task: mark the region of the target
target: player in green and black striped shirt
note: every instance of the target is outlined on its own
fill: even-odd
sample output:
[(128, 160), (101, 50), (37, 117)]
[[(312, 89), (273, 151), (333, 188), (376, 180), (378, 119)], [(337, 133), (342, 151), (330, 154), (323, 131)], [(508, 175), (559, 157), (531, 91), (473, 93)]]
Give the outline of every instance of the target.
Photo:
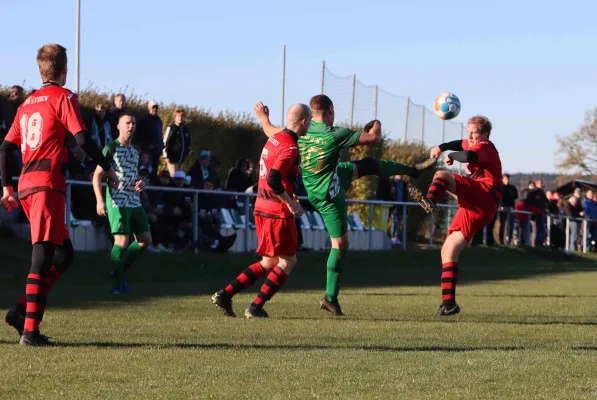
[[(141, 203), (140, 193), (144, 188), (144, 181), (138, 177), (138, 173), (140, 154), (139, 150), (130, 143), (136, 126), (135, 117), (129, 113), (123, 113), (119, 119), (118, 126), (119, 135), (117, 139), (103, 149), (103, 153), (120, 180), (120, 185), (118, 189), (108, 188), (105, 202), (101, 185), (104, 174), (103, 168), (97, 167), (93, 177), (93, 185), (97, 203), (97, 213), (101, 216), (107, 215), (114, 240), (114, 244), (111, 254), (114, 269), (111, 274), (114, 280), (113, 293), (118, 294), (130, 291), (126, 281), (126, 271), (151, 243), (151, 235), (147, 215)], [(129, 238), (132, 233), (136, 240), (129, 245)]]

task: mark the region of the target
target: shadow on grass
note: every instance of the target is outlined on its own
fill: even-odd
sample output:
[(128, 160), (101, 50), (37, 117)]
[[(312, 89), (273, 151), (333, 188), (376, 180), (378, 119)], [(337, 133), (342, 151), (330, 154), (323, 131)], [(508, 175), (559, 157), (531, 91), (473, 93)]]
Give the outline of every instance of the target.
[[(431, 323), (435, 324), (439, 323), (478, 324), (522, 325), (537, 326), (569, 325), (574, 326), (597, 326), (597, 321), (574, 321), (558, 319), (549, 319), (551, 316), (539, 316), (536, 318), (546, 318), (543, 320), (503, 320), (479, 319), (454, 317), (438, 317), (442, 319), (396, 318), (397, 317), (379, 318), (367, 318), (351, 317), (341, 320), (359, 322), (402, 322)], [(276, 316), (275, 319), (284, 320), (301, 320), (322, 321), (322, 318), (310, 317), (300, 317)], [(566, 318), (558, 316), (557, 318)]]
[[(478, 294), (467, 294), (466, 297), (495, 298), (597, 298), (597, 295), (585, 295), (563, 294), (490, 294), (486, 295)], [(427, 297), (430, 295), (426, 293), (380, 293), (370, 292), (350, 293), (343, 293), (343, 297), (360, 296), (364, 296), (368, 297), (370, 296), (393, 297)]]
[[(195, 254), (145, 253), (129, 271), (129, 283), (135, 292), (125, 298), (116, 298), (109, 293), (110, 283), (108, 275), (111, 268), (109, 252), (77, 252), (73, 266), (58, 283), (50, 298), (50, 305), (62, 307), (89, 307), (111, 305), (118, 306), (155, 297), (199, 295), (208, 295), (222, 288), (230, 282), (245, 268), (259, 259), (255, 254)], [(544, 249), (495, 247), (489, 248), (478, 247), (466, 249), (461, 258), (460, 284), (492, 281), (511, 280), (573, 272), (594, 271), (596, 267), (593, 258), (565, 254)], [(386, 295), (370, 291), (377, 287), (423, 286), (439, 287), (441, 266), (439, 250), (415, 250), (407, 252), (397, 251), (375, 252), (349, 252), (345, 265), (342, 281), (342, 288), (371, 288), (366, 295)], [(0, 244), (0, 307), (11, 307), (16, 297), (22, 292), (30, 263), (31, 245), (25, 241), (17, 239), (3, 239)], [(314, 290), (323, 293), (325, 288), (327, 253), (323, 252), (299, 253), (299, 262), (283, 290), (292, 291)], [(565, 295), (493, 295), (487, 297), (561, 297)], [(259, 281), (249, 292), (254, 293), (262, 285)], [(386, 294), (392, 296), (417, 296), (417, 294)], [(341, 293), (348, 296), (360, 294)]]
[[(339, 350), (367, 351), (378, 352), (462, 352), (485, 351), (516, 351), (532, 349), (536, 347), (512, 346), (490, 346), (468, 347), (429, 346), (413, 347), (387, 346), (338, 346), (316, 345), (264, 344), (208, 343), (184, 343), (162, 344), (138, 343), (106, 342), (61, 342), (55, 344), (55, 347), (76, 348), (96, 347), (99, 348), (135, 348), (158, 349), (170, 350), (171, 349), (192, 349), (241, 350), (306, 351)], [(0, 340), (0, 344), (15, 344), (15, 342), (11, 342), (4, 340)]]

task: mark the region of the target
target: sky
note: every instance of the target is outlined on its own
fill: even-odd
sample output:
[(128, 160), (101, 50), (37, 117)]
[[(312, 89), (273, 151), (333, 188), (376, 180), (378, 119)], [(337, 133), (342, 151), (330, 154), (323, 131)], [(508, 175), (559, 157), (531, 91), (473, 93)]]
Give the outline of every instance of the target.
[[(454, 121), (459, 124), (476, 113), (488, 116), (493, 124), (492, 139), (500, 152), (504, 172), (556, 172), (557, 138), (575, 131), (584, 121), (585, 113), (597, 106), (595, 70), (597, 63), (596, 1), (514, 1), (486, 2), (463, 0), (457, 2), (401, 0), (390, 1), (306, 0), (297, 3), (271, 0), (256, 2), (237, 0), (200, 1), (186, 0), (154, 1), (81, 0), (80, 89), (91, 85), (110, 92), (131, 91), (145, 99), (194, 105), (216, 112), (227, 110), (250, 113), (257, 100), (268, 104), (274, 124), (282, 123), (282, 48), (286, 44), (285, 107), (297, 102), (307, 103), (311, 96), (320, 92), (322, 60), (333, 75), (349, 78), (340, 81), (327, 73), (323, 88), (346, 119), (350, 108), (353, 73), (364, 85), (379, 85), (378, 118), (393, 137), (404, 137), (405, 100), (385, 95), (410, 96), (411, 101), (431, 109), (435, 97), (442, 92), (453, 92), (461, 99), (462, 112)], [(0, 0), (4, 36), (0, 53), (0, 85), (24, 84), (27, 88), (41, 85), (35, 59), (37, 49), (47, 43), (60, 43), (69, 49), (68, 88), (74, 89), (76, 0), (36, 0), (20, 1)], [(355, 101), (355, 120), (373, 119), (374, 89), (358, 86)], [(431, 146), (441, 141), (441, 122), (431, 114), (425, 121), (425, 142)], [(419, 113), (409, 119), (409, 136), (420, 133)], [(460, 127), (450, 125), (450, 132)]]

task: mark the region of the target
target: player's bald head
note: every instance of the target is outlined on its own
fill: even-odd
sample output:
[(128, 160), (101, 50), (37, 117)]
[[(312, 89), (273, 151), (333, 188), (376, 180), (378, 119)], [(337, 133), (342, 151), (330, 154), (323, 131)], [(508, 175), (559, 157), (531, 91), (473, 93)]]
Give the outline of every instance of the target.
[(298, 103), (291, 106), (288, 111), (287, 116), (287, 127), (291, 130), (295, 132), (298, 136), (302, 136), (306, 134), (311, 124), (312, 115), (311, 110), (308, 105)]
[(305, 104), (298, 103), (291, 106), (288, 111), (287, 116), (288, 124), (293, 125), (303, 120), (310, 120), (312, 115), (309, 107)]

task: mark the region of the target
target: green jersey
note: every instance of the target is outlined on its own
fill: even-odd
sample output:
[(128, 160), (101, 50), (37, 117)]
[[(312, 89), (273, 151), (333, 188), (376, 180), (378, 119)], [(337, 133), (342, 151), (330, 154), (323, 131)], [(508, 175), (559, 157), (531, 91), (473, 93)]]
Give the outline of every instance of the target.
[(353, 131), (346, 128), (329, 126), (324, 123), (312, 122), (307, 134), (298, 140), (302, 171), (302, 178), (309, 197), (322, 200), (335, 198), (342, 188), (336, 171), (340, 158), (341, 150), (357, 145), (362, 131)]
[(135, 185), (138, 179), (138, 171), (140, 156), (139, 150), (133, 146), (124, 146), (117, 140), (115, 140), (103, 149), (103, 153), (118, 177), (120, 181), (120, 189), (113, 189), (108, 186), (106, 197), (106, 203), (114, 207), (121, 207), (132, 208), (142, 206), (139, 193), (135, 189)]

